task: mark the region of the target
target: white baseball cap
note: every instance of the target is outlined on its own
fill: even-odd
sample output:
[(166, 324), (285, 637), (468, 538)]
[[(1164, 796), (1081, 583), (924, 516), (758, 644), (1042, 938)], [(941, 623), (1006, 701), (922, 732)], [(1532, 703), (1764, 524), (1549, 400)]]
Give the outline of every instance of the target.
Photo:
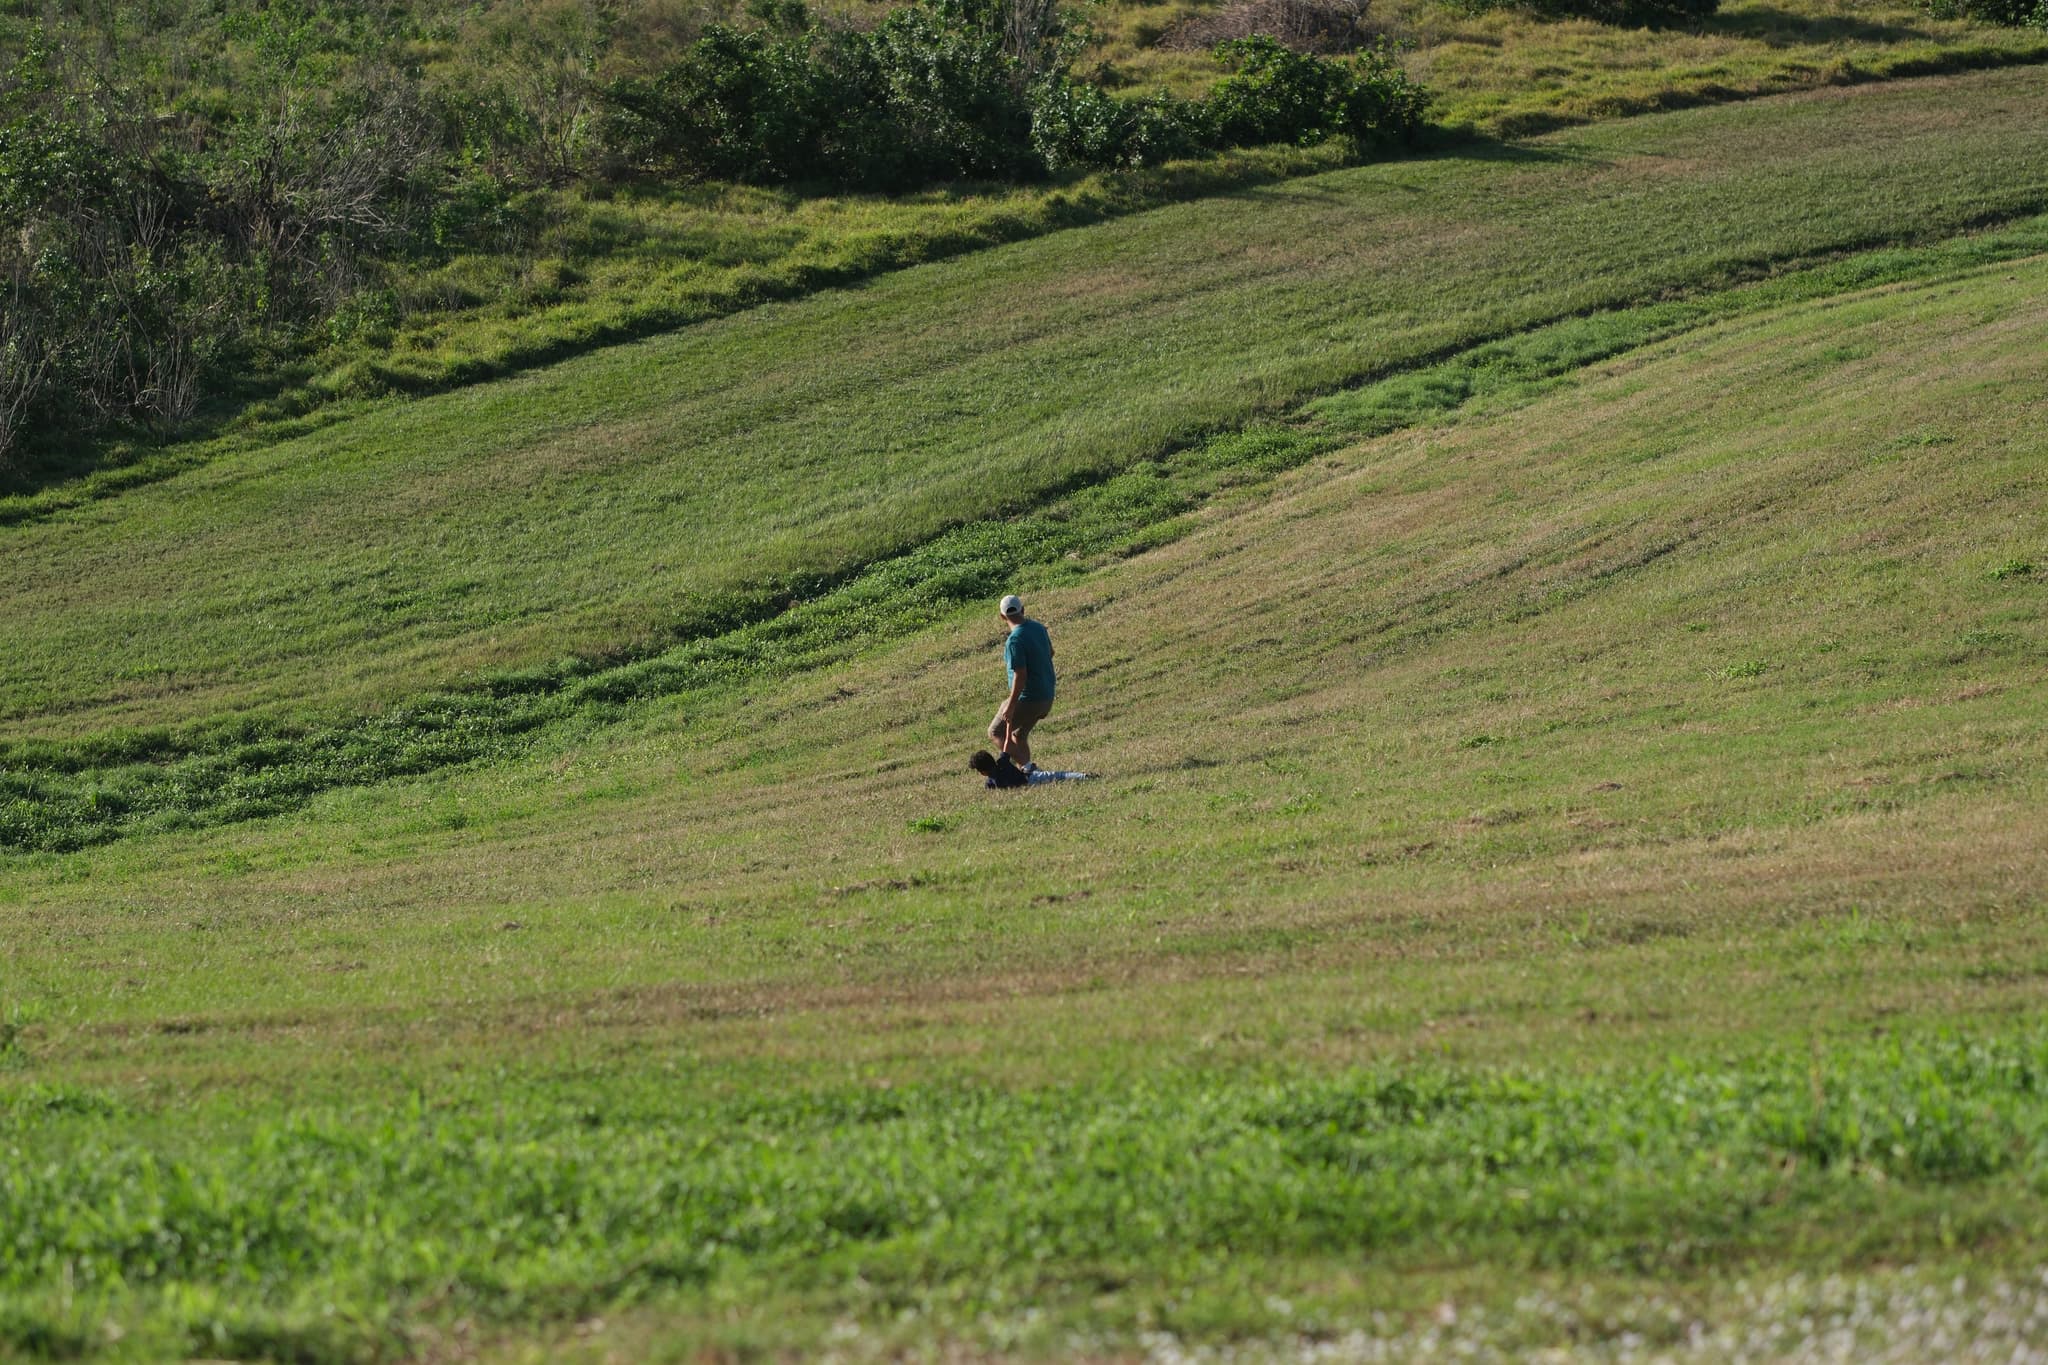
[(1001, 600), (999, 608), (1001, 614), (1009, 619), (1022, 618), (1024, 610), (1021, 598), (1014, 594), (1004, 596)]

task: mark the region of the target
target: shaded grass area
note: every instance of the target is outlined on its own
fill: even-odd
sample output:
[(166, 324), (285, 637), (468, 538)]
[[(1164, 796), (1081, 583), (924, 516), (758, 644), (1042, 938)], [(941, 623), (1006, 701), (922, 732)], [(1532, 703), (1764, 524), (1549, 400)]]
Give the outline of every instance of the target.
[[(1798, 1248), (1817, 1261), (1938, 1254), (1943, 1238), (2024, 1246), (2048, 1230), (2037, 1170), (2048, 1154), (2048, 1047), (2024, 1036), (2003, 1041), (1926, 1040), (1652, 1066), (1625, 1073), (1483, 1072), (1427, 1065), (1323, 1075), (1160, 1070), (1103, 1084), (1020, 1090), (945, 1084), (706, 1098), (702, 1076), (443, 1078), (395, 1108), (324, 1100), (269, 1119), (213, 1103), (187, 1117), (183, 1137), (142, 1138), (128, 1100), (70, 1086), (0, 1091), (0, 1223), (0, 1338), (36, 1353), (187, 1354), (331, 1360), (375, 1357), (433, 1343), (433, 1322), (541, 1323), (655, 1299), (673, 1310), (796, 1294), (806, 1305), (805, 1332), (839, 1312), (877, 1321), (909, 1311), (972, 1341), (1028, 1305), (1071, 1311), (1092, 1285), (1115, 1288), (1131, 1318), (1204, 1337), (1215, 1327), (1174, 1285), (1261, 1265), (1334, 1254), (1367, 1256), (1384, 1272), (1467, 1259), (1522, 1273), (1541, 1267), (1670, 1276)], [(1939, 1231), (1926, 1216), (1937, 1202), (1951, 1210)], [(1269, 1299), (1263, 1316), (1299, 1330)]]
[(62, 744), (15, 743), (0, 748), (0, 847), (63, 852), (140, 831), (202, 826), (279, 814), (335, 787), (363, 785), (514, 752), (538, 729), (574, 718), (603, 719), (625, 703), (724, 685), (749, 684), (837, 662), (864, 648), (929, 627), (967, 603), (993, 597), (1026, 568), (1144, 548), (1188, 529), (1184, 514), (1246, 481), (1266, 478), (1357, 439), (1411, 427), (1474, 400), (1522, 398), (1597, 361), (1718, 320), (1890, 282), (1925, 279), (2048, 250), (2048, 223), (2039, 221), (1924, 249), (1868, 253), (1746, 287), (1560, 322), (1310, 403), (1288, 423), (1259, 424), (1211, 439), (1067, 494), (1032, 514), (960, 527), (785, 610), (768, 596), (750, 607), (764, 619), (625, 663), (581, 660), (494, 675), (467, 689), (425, 698), (371, 717), (322, 728), (238, 724)]
[(479, 675), (561, 659), (639, 656), (805, 597), (962, 524), (1008, 513), (1329, 390), (1574, 314), (1717, 285), (1863, 246), (1933, 237), (2038, 209), (2048, 188), (2033, 73), (2002, 74), (1658, 117), (1569, 135), (1503, 158), (1467, 155), (1373, 167), (1146, 214), (888, 277), (866, 288), (768, 308), (506, 381), (386, 410), (6, 534), (15, 587), (0, 612), (15, 647), (0, 704), (18, 734), (60, 737), (265, 710), (295, 722), (367, 710)]

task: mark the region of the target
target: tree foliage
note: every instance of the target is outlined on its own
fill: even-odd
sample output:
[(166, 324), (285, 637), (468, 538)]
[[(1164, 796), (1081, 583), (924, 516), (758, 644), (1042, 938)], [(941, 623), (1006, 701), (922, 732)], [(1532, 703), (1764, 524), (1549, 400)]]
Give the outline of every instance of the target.
[(1427, 98), (1383, 49), (1344, 62), (1295, 52), (1267, 36), (1223, 42), (1215, 52), (1233, 71), (1208, 100), (1120, 99), (1073, 77), (1071, 33), (1041, 6), (1018, 18), (1036, 0), (911, 0), (867, 34), (814, 23), (799, 6), (783, 7), (779, 29), (711, 28), (686, 54), (657, 74), (617, 81), (603, 92), (613, 120), (610, 139), (634, 165), (656, 172), (769, 183), (806, 181), (893, 190), (946, 179), (1032, 178), (1069, 170), (1129, 166), (1223, 147), (1278, 142), (1309, 144), (1344, 135), (1366, 148), (1398, 143), (1419, 130)]

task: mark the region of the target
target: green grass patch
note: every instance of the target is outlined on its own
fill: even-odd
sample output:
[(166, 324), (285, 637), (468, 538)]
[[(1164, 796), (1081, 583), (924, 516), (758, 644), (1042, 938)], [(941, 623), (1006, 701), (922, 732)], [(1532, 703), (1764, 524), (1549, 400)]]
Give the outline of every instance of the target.
[(160, 1117), (115, 1101), (68, 1106), (39, 1091), (5, 1096), (0, 1125), (12, 1159), (0, 1180), (0, 1320), (10, 1341), (46, 1354), (85, 1348), (343, 1361), (386, 1355), (432, 1322), (534, 1323), (656, 1302), (672, 1309), (804, 1294), (814, 1315), (936, 1309), (933, 1327), (974, 1339), (983, 1317), (1027, 1302), (1065, 1309), (1095, 1281), (1199, 1336), (1233, 1325), (1171, 1308), (1174, 1283), (1257, 1266), (1285, 1285), (1292, 1264), (1361, 1253), (1386, 1271), (1462, 1258), (1515, 1267), (1654, 1276), (1736, 1265), (1796, 1241), (1810, 1264), (1836, 1266), (1939, 1249), (1918, 1214), (1932, 1198), (1954, 1197), (1971, 1233), (2022, 1242), (2048, 1232), (2048, 1209), (2034, 1174), (2048, 1155), (2048, 1050), (2037, 1039), (1931, 1040), (1655, 1066), (1614, 1074), (1409, 1067), (1320, 1075), (1155, 1071), (1107, 1085), (1015, 1090), (962, 1085), (858, 1086), (723, 1099), (657, 1076), (446, 1080), (397, 1104), (203, 1107), (175, 1138)]
[[(1328, 417), (1237, 433), (1146, 470), (1158, 486), (1213, 491), (1097, 554), (1027, 566), (1023, 585), (1061, 647), (1063, 699), (1034, 740), (1102, 776), (994, 801), (959, 762), (999, 683), (985, 595), (892, 638), (821, 631), (818, 668), (764, 654), (665, 694), (662, 661), (498, 761), (325, 794), (286, 818), (9, 859), (0, 897), (10, 1043), (0, 1087), (0, 1330), (15, 1353), (346, 1359), (480, 1352), (891, 1351), (1112, 1352), (1159, 1340), (1272, 1349), (1360, 1332), (1406, 1343), (1454, 1306), (1506, 1349), (1623, 1348), (1645, 1302), (1688, 1305), (1670, 1340), (1799, 1319), (1801, 1293), (1751, 1305), (1742, 1286), (1881, 1282), (1903, 1258), (1940, 1277), (1968, 1322), (2003, 1310), (1972, 1287), (2031, 1272), (2042, 1232), (2043, 1048), (2029, 1013), (2048, 965), (2035, 594), (1985, 568), (2037, 553), (2042, 264), (1982, 239), (1889, 259), (1901, 277), (1844, 295), (1788, 275), (1686, 331), (1661, 312), (1573, 319), (1476, 371), (1462, 355), (1397, 429), (1363, 439)], [(1601, 1307), (1521, 1313), (1533, 1294), (1591, 1284)], [(1889, 1339), (1925, 1306), (1911, 1297), (1854, 1328)], [(1357, 393), (1359, 419), (1382, 427), (1396, 399)], [(1597, 338), (1663, 337), (1604, 354)]]

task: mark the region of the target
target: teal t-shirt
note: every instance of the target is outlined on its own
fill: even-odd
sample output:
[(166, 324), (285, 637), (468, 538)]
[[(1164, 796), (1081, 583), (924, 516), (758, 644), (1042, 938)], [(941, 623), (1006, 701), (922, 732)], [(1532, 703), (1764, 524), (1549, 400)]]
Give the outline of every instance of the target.
[(1026, 683), (1019, 699), (1029, 701), (1051, 701), (1055, 698), (1056, 678), (1052, 662), (1053, 652), (1048, 633), (1044, 626), (1034, 620), (1027, 619), (1013, 627), (1005, 645), (1004, 660), (1009, 679), (1014, 687), (1016, 669), (1021, 666), (1027, 671)]

